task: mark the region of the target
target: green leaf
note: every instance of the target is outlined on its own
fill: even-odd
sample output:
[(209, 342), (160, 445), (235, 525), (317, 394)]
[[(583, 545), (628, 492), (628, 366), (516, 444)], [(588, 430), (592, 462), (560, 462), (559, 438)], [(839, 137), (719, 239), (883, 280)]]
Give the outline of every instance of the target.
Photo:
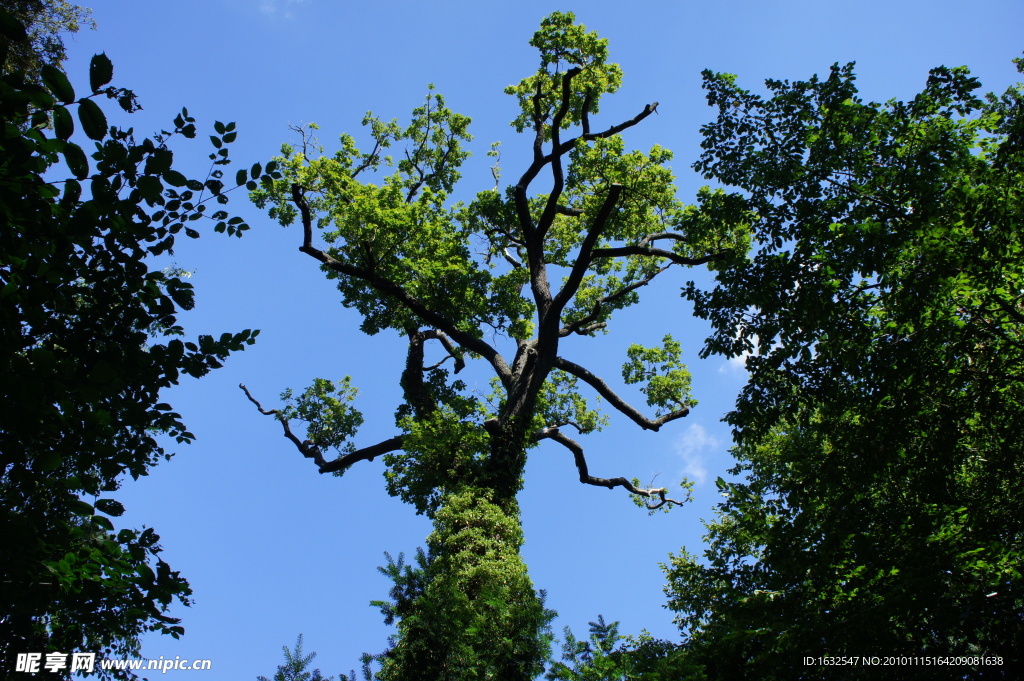
[(187, 178), (180, 172), (173, 170), (166, 170), (162, 176), (165, 181), (172, 186), (178, 187), (185, 186), (187, 182)]
[(173, 154), (169, 149), (158, 148), (152, 152), (146, 162), (144, 173), (158, 175), (170, 170), (173, 160)]
[(256, 178), (260, 177), (262, 173), (262, 167), (260, 163), (255, 163), (252, 167), (250, 172), (251, 177)]
[(247, 177), (247, 172), (244, 168), (237, 171), (236, 176), (236, 185), (240, 186), (246, 183)]
[(89, 504), (76, 498), (75, 500), (70, 501), (68, 505), (69, 509), (73, 514), (83, 516), (90, 516), (94, 515), (94, 508)]
[(137, 574), (141, 577), (144, 584), (149, 584), (156, 581), (156, 575), (147, 563), (140, 563), (136, 569)]
[(40, 471), (52, 471), (58, 469), (63, 462), (63, 459), (60, 454), (52, 450), (47, 450), (40, 453), (36, 460), (36, 465)]
[(91, 60), (89, 69), (90, 87), (94, 93), (99, 91), (101, 87), (107, 84), (111, 81), (113, 73), (113, 65), (104, 52), (93, 56)]
[(98, 526), (109, 532), (113, 532), (115, 528), (110, 520), (104, 516), (94, 515), (92, 518), (92, 522), (94, 526)]
[(79, 201), (81, 194), (81, 184), (77, 181), (72, 179), (65, 182), (64, 191), (61, 200), (62, 203), (66, 205), (74, 205)]
[(138, 178), (137, 186), (145, 200), (151, 204), (156, 202), (163, 191), (163, 185), (156, 176), (147, 175)]
[(59, 106), (54, 109), (53, 114), (54, 129), (57, 137), (63, 140), (68, 140), (74, 131), (74, 125), (72, 116), (66, 107)]
[(92, 99), (84, 99), (79, 102), (79, 119), (87, 136), (91, 139), (98, 141), (102, 140), (107, 134), (108, 130), (106, 117), (98, 105)]
[(77, 145), (69, 142), (64, 149), (64, 154), (66, 162), (73, 175), (79, 180), (84, 179), (89, 175), (89, 166), (87, 158), (83, 150)]
[(75, 101), (75, 93), (65, 73), (53, 65), (47, 64), (42, 67), (41, 72), (41, 77), (45, 86), (56, 98), (66, 104), (71, 103)]
[(16, 19), (14, 15), (9, 12), (5, 11), (0, 13), (0, 34), (9, 39), (16, 42), (22, 41), (27, 38), (27, 33), (24, 24)]

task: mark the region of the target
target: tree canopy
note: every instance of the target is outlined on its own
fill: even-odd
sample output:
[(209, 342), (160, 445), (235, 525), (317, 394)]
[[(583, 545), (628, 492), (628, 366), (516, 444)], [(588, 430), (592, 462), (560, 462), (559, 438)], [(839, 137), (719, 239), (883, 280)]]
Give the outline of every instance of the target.
[(4, 73), (19, 71), (36, 83), (40, 82), (42, 67), (48, 65), (60, 68), (67, 56), (63, 34), (78, 32), (83, 25), (95, 28), (95, 23), (91, 18), (91, 10), (70, 3), (65, 0), (8, 0), (5, 4), (7, 21), (17, 22), (25, 31), (13, 29), (14, 23), (8, 25), (14, 30), (5, 30), (1, 38), (6, 52), (2, 65)]
[[(124, 656), (138, 648), (138, 636), (148, 629), (179, 636), (179, 621), (164, 614), (173, 601), (188, 602), (189, 584), (160, 558), (159, 538), (152, 529), (116, 529), (113, 521), (125, 508), (111, 496), (126, 474), (136, 479), (169, 455), (158, 436), (186, 444), (194, 437), (159, 393), (185, 375), (199, 377), (218, 367), (229, 354), (251, 344), (258, 332), (248, 330), (186, 340), (176, 315), (194, 306), (193, 289), (180, 269), (150, 269), (151, 256), (171, 253), (179, 234), (198, 238), (197, 220), (213, 217), (217, 231), (239, 234), (248, 227), (222, 210), (206, 212), (211, 202), (227, 203), (221, 168), (228, 163), (227, 145), (235, 138), (234, 125), (217, 123), (210, 170), (205, 180), (190, 179), (173, 168), (172, 140), (196, 136), (196, 123), (184, 109), (170, 130), (137, 142), (132, 130), (109, 125), (99, 102), (112, 99), (128, 114), (139, 108), (132, 91), (111, 86), (114, 65), (103, 53), (91, 59), (88, 88), (81, 97), (62, 70), (50, 63), (41, 64), (38, 83), (22, 69), (5, 70), (0, 80), (0, 105), (4, 126), (0, 147), (0, 397), (0, 585), (0, 651), (12, 670), (14, 653), (87, 651)], [(5, 37), (4, 49), (26, 38), (26, 27), (4, 9), (0, 25)], [(256, 170), (252, 180), (272, 177)]]
[(738, 481), (718, 483), (724, 496), (701, 559), (683, 552), (668, 565), (670, 602), (687, 639), (683, 646), (706, 667), (708, 678), (875, 678), (872, 667), (804, 667), (802, 656), (889, 655), (968, 657), (967, 665), (903, 667), (900, 678), (988, 678), (1005, 676), (1024, 643), (1024, 597), (1020, 590), (1024, 505), (1019, 482), (1024, 465), (1020, 409), (1024, 398), (1024, 323), (1022, 89), (981, 97), (967, 68), (935, 68), (922, 92), (908, 102), (867, 103), (858, 98), (852, 65), (835, 66), (827, 77), (800, 82), (767, 81), (768, 97), (741, 89), (733, 76), (705, 72), (705, 88), (719, 118), (704, 128), (703, 156), (695, 166), (707, 176), (738, 189), (753, 215), (754, 249), (749, 260), (717, 272), (717, 285), (708, 292), (691, 285), (687, 294), (716, 330), (704, 352), (746, 356), (750, 378), (728, 420), (735, 430)]

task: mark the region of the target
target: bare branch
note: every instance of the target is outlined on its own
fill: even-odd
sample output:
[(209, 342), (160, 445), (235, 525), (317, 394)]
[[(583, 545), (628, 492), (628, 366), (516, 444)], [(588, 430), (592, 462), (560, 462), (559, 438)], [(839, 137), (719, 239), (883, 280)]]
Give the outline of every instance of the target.
[(683, 502), (666, 497), (668, 490), (664, 488), (654, 488), (644, 489), (636, 487), (632, 482), (623, 477), (609, 479), (590, 476), (587, 462), (581, 445), (567, 436), (561, 433), (558, 428), (545, 428), (534, 435), (535, 440), (551, 439), (563, 445), (573, 453), (575, 463), (579, 473), (579, 479), (581, 483), (613, 489), (617, 487), (623, 487), (631, 493), (651, 499), (660, 499), (656, 504), (645, 503), (645, 507), (649, 510), (655, 510), (667, 504), (683, 506)]
[(593, 248), (605, 226), (624, 187), (619, 184), (612, 184), (605, 199), (580, 247), (580, 252), (562, 288), (552, 301), (552, 310), (555, 315), (560, 315), (561, 311), (571, 298), (575, 295), (591, 261)]
[(402, 286), (379, 275), (374, 271), (337, 260), (312, 245), (312, 212), (304, 197), (302, 187), (297, 184), (292, 184), (292, 197), (301, 212), (304, 232), (303, 244), (298, 250), (309, 255), (330, 269), (365, 281), (377, 290), (393, 297), (409, 310), (448, 336), (460, 345), (486, 359), (504, 382), (511, 379), (511, 373), (503, 357), (488, 343), (461, 330), (447, 318), (431, 309), (407, 292)]
[(618, 247), (594, 249), (590, 256), (591, 261), (595, 259), (633, 255), (665, 258), (677, 264), (689, 266), (702, 265), (727, 255), (730, 251), (724, 251), (695, 258), (685, 257), (670, 251), (642, 246), (622, 246)]
[[(537, 224), (538, 240), (542, 242), (548, 230), (553, 223), (559, 207), (558, 202), (564, 187), (564, 171), (562, 165), (561, 154), (551, 156), (550, 161), (552, 176), (552, 187), (547, 199), (546, 204)], [(568, 70), (562, 77), (562, 90), (560, 108), (553, 118), (550, 130), (552, 149), (557, 149), (560, 145), (560, 136), (562, 123), (569, 110), (572, 97), (571, 84), (572, 79), (581, 72), (581, 68), (575, 67)]]
[[(436, 329), (430, 329), (421, 333), (425, 340), (432, 339), (439, 340), (452, 358), (455, 360), (455, 374), (459, 373), (465, 366), (465, 360), (460, 356), (450, 338), (443, 332)], [(448, 359), (447, 356), (442, 362)]]
[[(598, 133), (585, 134), (580, 138), (588, 141), (612, 136), (628, 128), (636, 125), (651, 114), (656, 112), (659, 103), (655, 102), (652, 104), (646, 105), (643, 111), (633, 118)], [(570, 145), (570, 148), (575, 145), (576, 139), (566, 141), (565, 145)]]
[(495, 226), (484, 230), (484, 233), (490, 243), (495, 246), (495, 240), (492, 238), (494, 234), (498, 234), (510, 243), (519, 248), (524, 248), (525, 244), (522, 240), (514, 236), (500, 226)]
[(507, 247), (503, 251), (504, 258), (513, 268), (518, 269), (522, 268), (522, 263), (512, 256)]
[(586, 93), (581, 113), (581, 123), (584, 137), (590, 134), (589, 109), (593, 102), (594, 97), (594, 93), (592, 89), (588, 89)]
[(636, 423), (645, 430), (659, 431), (660, 427), (669, 422), (687, 416), (690, 410), (687, 406), (652, 420), (643, 415), (635, 408), (627, 403), (619, 396), (601, 379), (583, 367), (561, 357), (557, 357), (555, 361), (555, 367), (563, 370), (581, 379), (590, 385), (613, 406)]
[(562, 123), (568, 112), (572, 95), (570, 87), (573, 78), (582, 72), (581, 67), (574, 67), (565, 72), (562, 79), (562, 90), (560, 106), (558, 111), (552, 119), (553, 136), (557, 134), (557, 129), (560, 129)]
[(575, 323), (561, 330), (559, 334), (562, 337), (575, 333), (579, 335), (588, 335), (602, 329), (606, 328), (607, 324), (604, 322), (598, 322), (584, 326), (580, 326)]
[(351, 177), (355, 178), (359, 173), (368, 168), (378, 161), (380, 152), (388, 135), (386, 135), (382, 138), (375, 138), (375, 145), (373, 150), (366, 156), (366, 160), (351, 173)]
[[(484, 230), (484, 235), (488, 242), (490, 248), (495, 251), (500, 251), (503, 257), (513, 268), (518, 269), (523, 267), (522, 263), (510, 251), (510, 245), (516, 249), (516, 253), (521, 257), (521, 251), (525, 249), (525, 245), (521, 240), (516, 238), (500, 227), (494, 226)], [(485, 257), (488, 264), (494, 253), (489, 253)], [(495, 238), (495, 235), (502, 237), (505, 241)]]
[(454, 355), (449, 354), (439, 361), (432, 365), (427, 367), (423, 367), (423, 371), (429, 371), (438, 368), (444, 364), (448, 359), (456, 359), (456, 368), (455, 373), (458, 373), (462, 367), (458, 366), (458, 358), (455, 358)]
[(396, 436), (377, 444), (348, 453), (320, 466), (319, 473), (330, 473), (345, 469), (358, 461), (367, 460), (372, 461), (376, 456), (390, 452), (402, 449), (403, 436)]
[(647, 235), (637, 244), (642, 247), (653, 241), (657, 240), (668, 239), (685, 242), (687, 238), (685, 235), (673, 232), (661, 232)]

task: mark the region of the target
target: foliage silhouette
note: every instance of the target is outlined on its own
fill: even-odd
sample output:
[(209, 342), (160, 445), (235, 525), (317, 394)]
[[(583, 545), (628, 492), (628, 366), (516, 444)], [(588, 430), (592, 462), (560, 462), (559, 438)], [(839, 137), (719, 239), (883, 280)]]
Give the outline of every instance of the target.
[[(5, 126), (0, 143), (0, 395), (0, 530), (0, 647), (6, 669), (15, 669), (15, 653), (88, 651), (116, 657), (132, 656), (142, 632), (151, 630), (178, 636), (184, 630), (166, 612), (172, 601), (188, 602), (189, 584), (160, 558), (159, 538), (152, 529), (115, 529), (114, 520), (125, 508), (108, 494), (116, 491), (124, 474), (137, 478), (170, 454), (157, 441), (158, 434), (184, 444), (194, 439), (176, 412), (159, 398), (161, 390), (178, 382), (182, 374), (201, 377), (253, 341), (258, 332), (248, 330), (185, 341), (176, 314), (193, 307), (193, 289), (178, 269), (150, 270), (145, 259), (172, 250), (178, 234), (198, 237), (197, 224), (211, 202), (227, 203), (220, 168), (229, 162), (226, 146), (235, 136), (234, 125), (218, 123), (210, 175), (203, 181), (188, 178), (173, 168), (172, 139), (196, 136), (195, 121), (183, 110), (172, 129), (137, 143), (131, 130), (110, 126), (98, 101), (111, 98), (128, 114), (139, 108), (131, 91), (110, 86), (114, 67), (103, 54), (92, 57), (88, 93), (80, 98), (64, 73), (51, 62), (41, 65), (38, 78), (10, 66), (8, 48), (26, 39), (26, 27), (5, 10), (0, 10), (5, 70), (0, 80), (0, 108)], [(216, 230), (240, 235), (247, 227), (242, 220), (211, 210)], [(96, 143), (87, 157), (86, 148), (85, 136)]]

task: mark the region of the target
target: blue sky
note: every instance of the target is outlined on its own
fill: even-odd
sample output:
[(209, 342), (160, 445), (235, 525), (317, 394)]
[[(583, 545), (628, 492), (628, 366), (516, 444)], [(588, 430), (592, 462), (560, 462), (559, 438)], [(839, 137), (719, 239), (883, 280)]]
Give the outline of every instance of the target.
[[(99, 29), (69, 39), (71, 81), (84, 84), (90, 55), (104, 50), (115, 64), (115, 85), (135, 89), (145, 110), (117, 121), (145, 135), (167, 126), (183, 105), (211, 133), (214, 120), (237, 122), (239, 136), (231, 157), (245, 166), (269, 159), (292, 135), (287, 126), (316, 122), (328, 152), (342, 131), (361, 137), (360, 119), (367, 110), (402, 121), (433, 82), (454, 110), (473, 117), (474, 157), (466, 164), (457, 199), (493, 185), (485, 151), (500, 139), (505, 180), (520, 175), (529, 143), (507, 126), (517, 111), (502, 89), (536, 70), (537, 54), (527, 43), (542, 17), (555, 10), (575, 10), (578, 20), (610, 39), (611, 58), (625, 68), (624, 86), (602, 102), (601, 122), (618, 123), (658, 100), (658, 113), (626, 133), (627, 146), (645, 149), (656, 143), (674, 150), (681, 199), (687, 200), (703, 182), (688, 168), (699, 154), (699, 126), (712, 118), (700, 88), (701, 69), (738, 73), (744, 86), (758, 90), (765, 78), (802, 79), (826, 71), (833, 62), (857, 61), (862, 96), (877, 100), (912, 97), (932, 66), (968, 64), (987, 89), (1001, 91), (1016, 78), (1010, 59), (1021, 54), (1024, 5), (1017, 1), (941, 2), (669, 1), (603, 2), (332, 2), (325, 0), (188, 0), (169, 3), (104, 1), (92, 3)], [(198, 307), (182, 318), (190, 334), (261, 329), (258, 343), (200, 382), (188, 380), (166, 395), (199, 439), (139, 482), (128, 481), (118, 496), (128, 508), (125, 524), (153, 526), (162, 537), (165, 559), (193, 584), (195, 606), (178, 611), (187, 632), (185, 638), (147, 637), (142, 654), (152, 657), (210, 658), (215, 679), (269, 677), (281, 660), (280, 648), (304, 632), (306, 649), (318, 651), (317, 666), (330, 675), (355, 667), (361, 651), (380, 652), (391, 632), (367, 601), (385, 597), (390, 583), (375, 571), (385, 552), (411, 554), (430, 532), (430, 523), (384, 492), (382, 461), (363, 463), (340, 479), (321, 475), (282, 438), (278, 424), (256, 412), (236, 386), (243, 381), (267, 407), (286, 386), (302, 390), (315, 377), (352, 376), (366, 420), (356, 444), (369, 445), (391, 436), (404, 344), (392, 335), (366, 336), (312, 260), (298, 252), (299, 231), (280, 228), (235, 193), (230, 207), (253, 227), (241, 240), (210, 233), (177, 249), (174, 261), (194, 273)], [(555, 627), (571, 626), (579, 635), (598, 614), (622, 622), (622, 631), (679, 639), (663, 595), (660, 562), (682, 546), (700, 553), (702, 526), (717, 498), (714, 480), (731, 466), (728, 430), (720, 422), (746, 377), (741, 367), (720, 358), (697, 359), (707, 328), (693, 321), (677, 292), (687, 279), (705, 274), (681, 272), (644, 294), (646, 302), (614, 318), (609, 335), (567, 343), (567, 354), (616, 382), (629, 343), (655, 344), (668, 332), (683, 342), (699, 407), (654, 435), (613, 414), (610, 427), (584, 440), (592, 474), (674, 483), (685, 473), (695, 480), (695, 503), (666, 515), (647, 516), (621, 492), (579, 485), (570, 454), (551, 442), (533, 451), (521, 497), (530, 575), (560, 615)], [(203, 177), (209, 150), (200, 142), (175, 147), (179, 166)], [(624, 391), (638, 405), (643, 396)]]

